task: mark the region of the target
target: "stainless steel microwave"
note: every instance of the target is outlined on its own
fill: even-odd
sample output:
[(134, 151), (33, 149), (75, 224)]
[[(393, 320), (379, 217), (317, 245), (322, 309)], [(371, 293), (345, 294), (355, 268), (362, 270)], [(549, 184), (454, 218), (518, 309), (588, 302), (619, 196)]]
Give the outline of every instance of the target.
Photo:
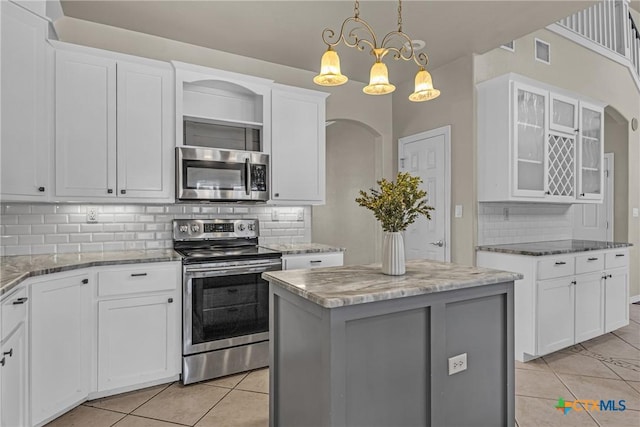
[(269, 156), (258, 152), (187, 146), (176, 147), (176, 199), (181, 202), (197, 202), (201, 201), (218, 202), (266, 202), (269, 198)]

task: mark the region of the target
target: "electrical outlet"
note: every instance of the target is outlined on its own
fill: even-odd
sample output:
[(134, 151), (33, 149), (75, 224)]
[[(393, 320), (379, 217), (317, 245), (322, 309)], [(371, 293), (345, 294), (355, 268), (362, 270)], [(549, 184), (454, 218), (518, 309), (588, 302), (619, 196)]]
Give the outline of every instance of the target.
[(467, 368), (467, 352), (459, 355), (452, 357), (448, 359), (448, 375), (452, 375), (466, 370)]
[(272, 221), (278, 221), (279, 219), (279, 213), (277, 209), (273, 208), (271, 212), (271, 217)]
[(302, 208), (297, 211), (297, 220), (299, 221), (303, 221), (304, 219), (304, 208), (303, 210)]
[(87, 223), (97, 223), (98, 221), (98, 217), (97, 208), (95, 207), (88, 207), (87, 210)]
[(462, 218), (463, 214), (463, 206), (461, 205), (455, 205), (455, 218)]

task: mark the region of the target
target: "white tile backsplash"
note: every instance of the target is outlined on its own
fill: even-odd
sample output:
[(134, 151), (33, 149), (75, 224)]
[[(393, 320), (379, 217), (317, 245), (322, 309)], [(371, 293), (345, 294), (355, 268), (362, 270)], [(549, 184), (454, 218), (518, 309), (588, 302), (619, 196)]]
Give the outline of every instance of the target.
[[(573, 219), (573, 205), (557, 204), (523, 203), (479, 203), (478, 216), (478, 245), (489, 245), (572, 239)], [(509, 211), (505, 216), (505, 209)]]
[[(98, 210), (98, 223), (86, 224), (86, 212), (89, 205), (66, 204), (45, 204), (7, 203), (0, 205), (0, 224), (2, 231), (0, 237), (0, 255), (20, 255), (77, 252), (172, 248), (171, 222), (175, 218), (258, 218), (260, 222), (260, 244), (287, 243), (307, 243), (311, 241), (311, 207), (235, 206), (161, 205), (90, 205)], [(272, 210), (278, 211), (278, 221), (272, 221)], [(301, 212), (304, 219), (299, 221), (297, 216)]]

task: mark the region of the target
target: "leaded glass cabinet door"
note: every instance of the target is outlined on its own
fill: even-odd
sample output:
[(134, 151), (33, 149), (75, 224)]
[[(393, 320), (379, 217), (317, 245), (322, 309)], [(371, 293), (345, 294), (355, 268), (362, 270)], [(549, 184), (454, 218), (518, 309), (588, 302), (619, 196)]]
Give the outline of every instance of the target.
[(604, 154), (603, 145), (603, 109), (586, 103), (580, 103), (580, 119), (578, 165), (578, 192), (577, 196), (579, 199), (594, 200), (603, 200), (603, 158)]
[(556, 131), (574, 134), (578, 131), (578, 127), (577, 123), (578, 119), (578, 101), (555, 93), (550, 93), (550, 111), (549, 128)]
[(545, 198), (546, 178), (546, 141), (548, 113), (548, 92), (533, 87), (518, 83), (514, 83), (514, 133), (513, 190), (514, 196), (537, 197)]

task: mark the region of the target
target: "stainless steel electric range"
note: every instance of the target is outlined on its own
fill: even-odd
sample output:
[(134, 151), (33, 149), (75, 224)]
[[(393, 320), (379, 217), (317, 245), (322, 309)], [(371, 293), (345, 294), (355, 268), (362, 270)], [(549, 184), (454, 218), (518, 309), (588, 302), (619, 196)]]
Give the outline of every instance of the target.
[(266, 366), (269, 364), (268, 338), (269, 311), (268, 283), (260, 277), (263, 271), (281, 270), (281, 253), (258, 246), (259, 222), (254, 219), (208, 219), (204, 220), (173, 220), (174, 249), (183, 256), (183, 356), (182, 383), (187, 384)]

